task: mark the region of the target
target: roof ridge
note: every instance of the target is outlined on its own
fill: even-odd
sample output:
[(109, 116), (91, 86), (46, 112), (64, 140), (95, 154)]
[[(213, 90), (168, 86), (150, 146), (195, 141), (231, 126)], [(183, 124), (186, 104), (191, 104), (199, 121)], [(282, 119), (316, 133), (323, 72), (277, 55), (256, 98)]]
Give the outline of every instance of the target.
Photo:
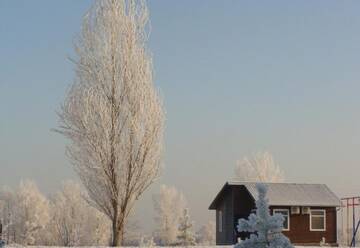
[(243, 184), (254, 184), (258, 183), (269, 184), (285, 184), (302, 185), (323, 185), (328, 186), (324, 183), (304, 183), (288, 182), (263, 182), (247, 181), (236, 181), (233, 180), (225, 182), (231, 185), (231, 184), (235, 184), (235, 183), (240, 185)]

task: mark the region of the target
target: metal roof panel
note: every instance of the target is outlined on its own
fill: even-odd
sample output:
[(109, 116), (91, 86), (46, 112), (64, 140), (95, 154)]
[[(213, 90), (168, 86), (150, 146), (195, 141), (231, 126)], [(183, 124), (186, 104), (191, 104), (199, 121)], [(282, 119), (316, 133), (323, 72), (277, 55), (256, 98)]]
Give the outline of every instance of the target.
[[(269, 206), (318, 206), (322, 207), (329, 206), (340, 206), (340, 201), (338, 197), (324, 184), (308, 184), (286, 183), (264, 183), (268, 188), (267, 197), (269, 201)], [(256, 199), (258, 198), (258, 193), (256, 189), (256, 183), (252, 182), (228, 182), (228, 185), (244, 185), (248, 190), (252, 196)]]

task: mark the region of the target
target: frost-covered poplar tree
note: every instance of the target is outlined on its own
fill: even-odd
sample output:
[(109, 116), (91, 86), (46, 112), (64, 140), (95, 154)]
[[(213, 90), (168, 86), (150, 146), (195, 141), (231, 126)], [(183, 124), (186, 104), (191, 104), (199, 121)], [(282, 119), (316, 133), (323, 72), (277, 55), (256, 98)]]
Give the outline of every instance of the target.
[(89, 195), (91, 204), (106, 215), (112, 222), (112, 246), (119, 246), (123, 243), (126, 221), (136, 201), (159, 175), (163, 140), (164, 113), (161, 100), (153, 82), (152, 60), (146, 46), (148, 35), (147, 29), (148, 11), (144, 0), (97, 0), (89, 12), (85, 15), (80, 36), (75, 49), (77, 54), (76, 65), (76, 78), (66, 97), (59, 114), (60, 120), (60, 127), (58, 131), (71, 140), (67, 148), (67, 153)]
[(192, 230), (193, 224), (190, 218), (188, 207), (183, 210), (183, 214), (180, 220), (178, 231), (179, 232), (178, 237), (178, 245), (183, 246), (192, 246), (196, 244), (195, 236)]
[(237, 162), (235, 169), (235, 179), (239, 181), (256, 182), (284, 182), (284, 174), (279, 165), (275, 163), (274, 159), (271, 153), (267, 152), (262, 153), (258, 153), (253, 156), (249, 158), (245, 157)]
[(268, 200), (266, 198), (267, 187), (263, 184), (257, 184), (258, 195), (258, 199), (256, 201), (256, 214), (250, 214), (248, 220), (244, 219), (240, 219), (237, 228), (239, 232), (250, 232), (250, 238), (246, 239), (235, 245), (235, 248), (294, 248), (287, 237), (284, 235), (282, 233), (284, 218), (281, 214), (270, 215), (270, 212), (268, 204)]
[(209, 221), (207, 224), (202, 226), (198, 231), (196, 237), (197, 235), (197, 244), (202, 245), (215, 245), (216, 243), (216, 225), (214, 221)]
[(163, 185), (161, 185), (160, 189), (160, 193), (153, 196), (154, 203), (154, 207), (156, 214), (155, 220), (157, 225), (157, 230), (155, 231), (156, 241), (162, 245), (168, 246), (176, 243), (178, 234), (178, 228), (180, 219), (186, 206), (186, 201), (184, 195), (180, 192), (174, 187)]

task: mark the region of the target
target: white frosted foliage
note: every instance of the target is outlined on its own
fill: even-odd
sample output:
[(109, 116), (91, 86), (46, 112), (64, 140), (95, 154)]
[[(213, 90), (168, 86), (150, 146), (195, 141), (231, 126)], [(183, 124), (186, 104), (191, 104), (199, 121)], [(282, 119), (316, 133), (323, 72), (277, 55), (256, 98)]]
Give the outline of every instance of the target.
[(103, 0), (94, 2), (93, 6), (84, 17), (81, 31), (75, 47), (77, 57), (74, 61), (76, 66), (76, 74), (75, 79), (67, 94), (59, 114), (60, 124), (58, 131), (70, 140), (67, 149), (67, 154), (87, 191), (90, 204), (107, 216), (112, 223), (112, 245), (117, 246), (123, 245), (126, 231), (126, 224), (136, 202), (147, 188), (158, 178), (161, 167), (164, 120), (164, 111), (161, 97), (153, 82), (153, 70), (151, 54), (148, 50), (147, 43), (149, 27), (148, 22), (149, 13), (144, 0)]
[(175, 188), (171, 186), (161, 185), (160, 189), (160, 193), (153, 196), (154, 202), (154, 207), (156, 214), (155, 219), (157, 226), (155, 233), (157, 242), (161, 245), (172, 245), (176, 243), (178, 234), (178, 228), (180, 219), (186, 206), (186, 201), (184, 195)]
[(192, 230), (193, 224), (190, 219), (190, 217), (188, 209), (186, 209), (188, 208), (184, 209), (183, 215), (180, 221), (179, 230), (178, 240), (178, 244), (182, 246), (192, 246), (196, 244), (195, 240), (195, 236)]
[(213, 221), (209, 221), (198, 230), (197, 235), (197, 243), (200, 245), (215, 245), (216, 243), (216, 223)]
[(248, 220), (240, 219), (237, 227), (239, 232), (250, 232), (250, 238), (246, 239), (235, 245), (235, 248), (294, 248), (286, 236), (282, 234), (283, 224), (284, 219), (282, 215), (278, 214), (270, 215), (268, 201), (266, 198), (267, 188), (264, 184), (257, 184), (257, 188), (259, 197), (256, 201), (256, 214), (250, 214), (249, 218)]
[(17, 236), (15, 242), (26, 245), (33, 245), (37, 244), (40, 240), (42, 235), (49, 220), (49, 204), (47, 199), (42, 194), (38, 189), (34, 181), (24, 181), (20, 183), (20, 184), (16, 192), (15, 197), (15, 205), (13, 210), (14, 222), (15, 229)]
[(97, 245), (103, 245), (108, 244), (108, 239), (110, 236), (110, 224), (105, 215), (88, 204), (85, 199), (86, 198), (85, 194), (77, 183), (69, 181), (63, 184), (61, 191), (56, 193), (51, 202), (51, 219), (49, 227), (50, 237), (51, 244), (60, 244), (66, 246)]
[(262, 152), (264, 153), (259, 152), (251, 157), (245, 157), (237, 162), (235, 169), (235, 180), (241, 181), (254, 182), (284, 182), (284, 174), (278, 164), (276, 164), (274, 159), (271, 153), (267, 152)]

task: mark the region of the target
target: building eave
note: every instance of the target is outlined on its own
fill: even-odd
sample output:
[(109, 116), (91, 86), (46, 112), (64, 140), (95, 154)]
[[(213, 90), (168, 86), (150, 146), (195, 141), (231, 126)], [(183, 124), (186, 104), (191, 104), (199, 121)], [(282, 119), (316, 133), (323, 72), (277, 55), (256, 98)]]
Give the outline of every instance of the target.
[(226, 182), (218, 193), (214, 199), (211, 203), (208, 209), (211, 210), (216, 210), (217, 208), (218, 202), (221, 198), (223, 194), (223, 193), (229, 185), (228, 182)]

